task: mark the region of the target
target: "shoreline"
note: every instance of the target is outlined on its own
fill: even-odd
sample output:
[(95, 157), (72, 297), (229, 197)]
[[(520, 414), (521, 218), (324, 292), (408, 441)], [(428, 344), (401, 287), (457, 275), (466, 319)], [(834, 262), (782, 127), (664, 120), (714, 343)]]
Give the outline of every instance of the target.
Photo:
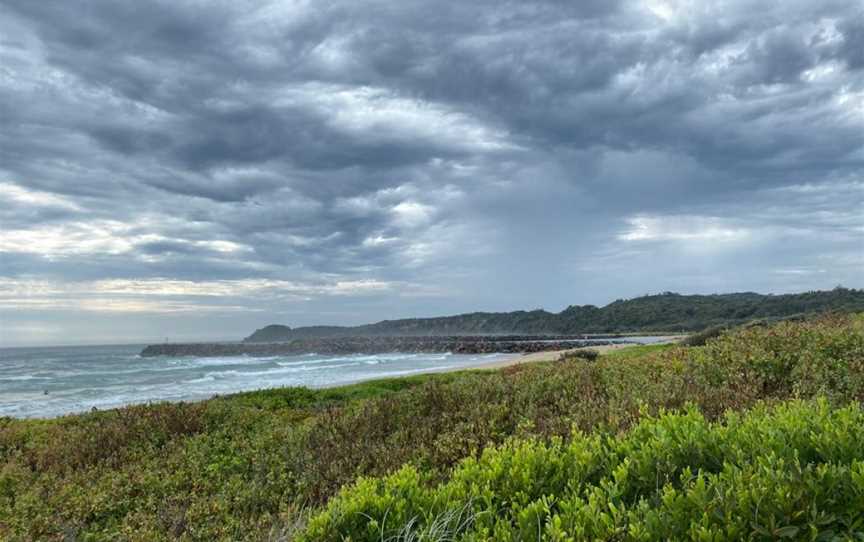
[[(313, 389), (324, 389), (335, 388), (379, 380), (394, 379), (424, 375), (477, 370), (491, 370), (524, 364), (557, 361), (561, 355), (572, 352), (588, 350), (596, 351), (601, 355), (614, 350), (620, 350), (634, 347), (677, 343), (688, 335), (656, 335), (656, 337), (663, 337), (663, 340), (646, 344), (640, 343), (616, 343), (556, 350), (550, 350), (526, 353), (498, 353), (495, 359), (474, 365), (440, 368), (420, 369), (416, 372), (409, 372), (405, 374), (358, 380), (347, 383), (341, 383), (331, 386), (314, 387)], [(292, 386), (284, 386), (280, 388), (268, 388), (271, 389), (280, 389)]]
[(530, 353), (499, 353), (495, 359), (474, 365), (443, 368), (435, 368), (427, 370), (421, 370), (400, 375), (366, 379), (343, 383), (332, 386), (315, 387), (314, 389), (325, 389), (357, 384), (378, 380), (395, 379), (430, 374), (479, 370), (491, 370), (532, 363), (557, 361), (561, 355), (577, 351), (592, 350), (602, 355), (611, 351), (643, 346), (670, 344), (678, 343), (688, 335), (655, 335), (665, 339), (647, 344), (637, 343), (619, 343), (580, 347), (567, 349), (543, 351)]
[[(434, 374), (474, 371), (493, 370), (528, 363), (556, 361), (562, 354), (582, 350), (593, 350), (601, 353), (643, 345), (639, 343), (618, 343), (551, 350), (529, 353), (511, 353), (503, 352), (476, 358), (469, 364), (446, 365), (420, 364), (394, 373), (381, 375), (367, 374), (355, 380), (339, 380), (322, 383), (271, 383), (263, 380), (260, 387), (251, 386), (247, 388), (228, 391), (207, 391), (201, 390), (197, 393), (191, 393), (183, 397), (154, 397), (147, 399), (135, 399), (125, 402), (102, 406), (91, 406), (50, 412), (6, 412), (0, 416), (16, 419), (56, 419), (64, 416), (85, 414), (93, 410), (108, 411), (136, 405), (181, 402), (194, 403), (249, 393), (271, 390), (281, 390), (293, 388), (324, 389), (333, 389), (382, 380), (396, 380)], [(663, 340), (650, 343), (655, 344), (674, 342), (680, 340), (680, 336), (665, 336)]]

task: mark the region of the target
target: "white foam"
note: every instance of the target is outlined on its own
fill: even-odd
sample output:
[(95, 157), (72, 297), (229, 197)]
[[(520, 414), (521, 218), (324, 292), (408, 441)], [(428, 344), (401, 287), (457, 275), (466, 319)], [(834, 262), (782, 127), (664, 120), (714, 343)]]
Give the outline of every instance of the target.
[(35, 380), (37, 379), (42, 380), (49, 379), (49, 377), (42, 377), (30, 375), (22, 375), (18, 376), (4, 376), (0, 377), (0, 381), (22, 381)]
[[(439, 371), (479, 364), (484, 359), (495, 355), (470, 356), (447, 353), (413, 353), (359, 354), (341, 356), (309, 354), (293, 356), (271, 356), (259, 358), (242, 356), (230, 356), (214, 358), (142, 358), (129, 351), (108, 355), (96, 351), (89, 358), (76, 351), (67, 358), (67, 363), (49, 362), (44, 358), (22, 360), (13, 359), (4, 365), (0, 380), (4, 389), (0, 397), (0, 414), (21, 417), (43, 417), (90, 410), (93, 406), (100, 409), (151, 402), (203, 399), (214, 395), (285, 386), (337, 386), (365, 380)], [(56, 352), (51, 352), (50, 359), (58, 359)], [(51, 394), (43, 395), (42, 389), (49, 389)]]

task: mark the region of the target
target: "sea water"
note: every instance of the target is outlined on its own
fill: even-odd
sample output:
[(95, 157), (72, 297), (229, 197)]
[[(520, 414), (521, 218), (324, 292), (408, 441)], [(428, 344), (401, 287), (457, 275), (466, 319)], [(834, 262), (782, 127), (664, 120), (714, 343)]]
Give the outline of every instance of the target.
[(290, 386), (327, 387), (372, 379), (426, 372), (444, 371), (481, 365), (503, 356), (497, 355), (457, 355), (446, 353), (423, 354), (329, 355), (314, 354), (264, 357), (165, 357), (143, 358), (138, 355), (144, 345), (123, 345), (0, 349), (0, 416), (25, 417), (47, 417), (96, 409), (103, 409), (138, 403), (203, 399), (214, 395), (267, 388)]
[[(321, 355), (315, 354), (263, 357), (166, 357), (144, 358), (138, 356), (144, 345), (23, 348), (0, 348), (0, 416), (24, 417), (48, 417), (139, 403), (204, 399), (219, 394), (288, 386), (329, 387), (378, 378), (467, 368), (519, 355), (486, 354), (482, 355), (461, 355), (446, 353), (394, 353), (370, 355)], [(652, 338), (640, 338), (639, 342), (651, 342)]]

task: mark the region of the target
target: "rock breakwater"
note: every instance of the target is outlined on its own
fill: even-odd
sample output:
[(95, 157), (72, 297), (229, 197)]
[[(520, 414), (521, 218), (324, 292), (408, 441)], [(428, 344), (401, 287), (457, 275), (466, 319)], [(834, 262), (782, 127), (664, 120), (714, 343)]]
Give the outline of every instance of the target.
[(581, 336), (529, 336), (512, 335), (508, 336), (396, 337), (344, 337), (299, 339), (288, 342), (258, 343), (214, 343), (156, 344), (147, 346), (140, 354), (144, 357), (169, 356), (174, 357), (216, 357), (246, 355), (255, 357), (312, 353), (333, 355), (389, 353), (393, 352), (420, 353), (451, 352), (457, 354), (522, 353), (562, 350), (590, 346), (609, 345), (611, 341), (600, 339), (587, 339)]

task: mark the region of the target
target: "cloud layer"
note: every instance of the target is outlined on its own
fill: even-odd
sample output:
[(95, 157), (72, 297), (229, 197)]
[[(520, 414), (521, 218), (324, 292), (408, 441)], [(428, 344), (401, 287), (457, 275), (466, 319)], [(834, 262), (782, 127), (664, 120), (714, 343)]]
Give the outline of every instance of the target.
[(703, 292), (745, 290), (780, 292), (845, 285), (860, 288), (864, 257), (864, 12), (858, 0), (712, 1), (671, 0), (468, 2), (365, 1), (187, 2), (170, 1), (40, 2), (8, 0), (0, 10), (0, 344), (238, 337), (263, 324), (360, 323), (389, 317), (542, 307), (556, 311), (571, 303), (595, 303), (655, 291)]

